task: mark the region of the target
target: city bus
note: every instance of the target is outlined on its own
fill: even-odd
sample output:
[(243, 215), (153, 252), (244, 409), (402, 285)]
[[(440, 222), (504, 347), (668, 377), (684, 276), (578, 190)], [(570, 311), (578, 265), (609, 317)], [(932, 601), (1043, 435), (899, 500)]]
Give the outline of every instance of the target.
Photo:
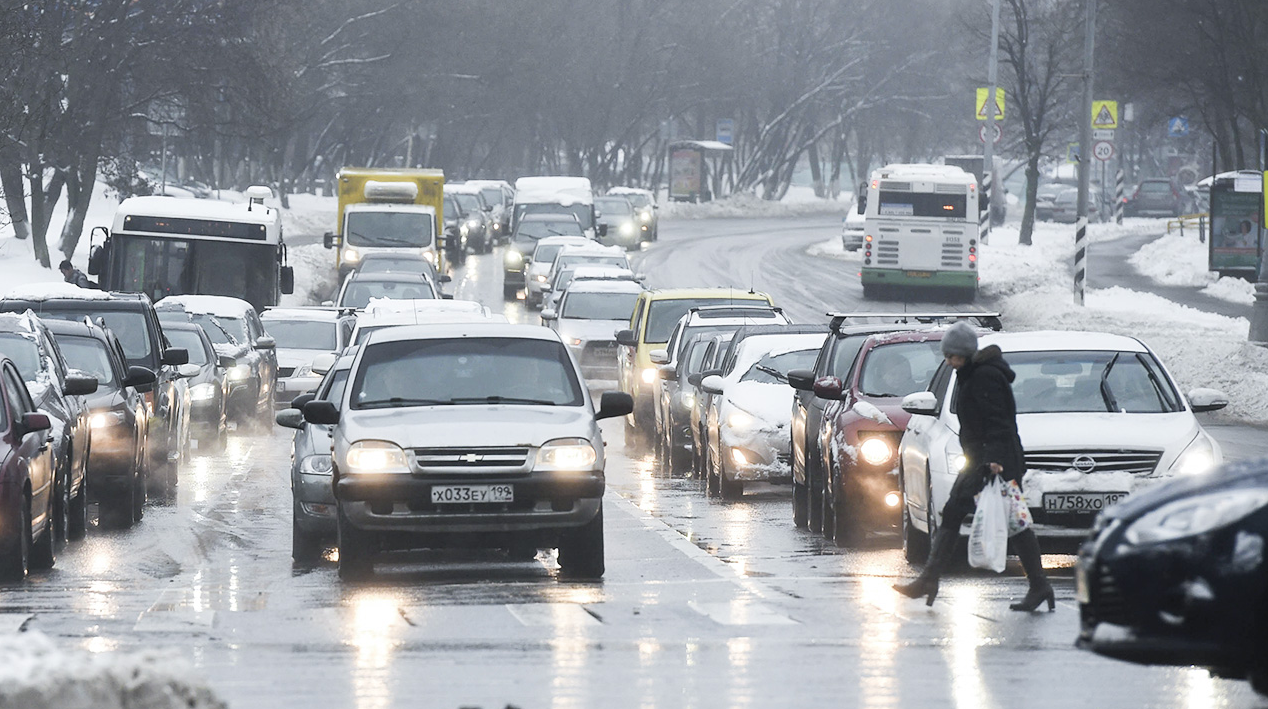
[[(268, 187), (256, 186), (248, 189), (246, 204), (209, 200), (196, 200), (159, 196), (134, 197), (124, 200), (116, 210), (112, 231), (97, 226), (90, 237), (89, 274), (97, 276), (102, 290), (144, 293), (154, 302), (170, 295), (196, 294), (229, 296), (247, 300), (258, 310), (277, 304), (281, 295), (293, 292), (294, 276), (287, 259), (278, 210), (264, 206), (263, 201), (272, 194)], [(100, 236), (104, 237), (101, 244), (91, 244)]]
[(885, 296), (907, 299), (930, 300), (944, 293), (956, 299), (973, 300), (978, 290), (979, 247), (977, 240), (978, 195), (976, 177), (956, 166), (917, 164), (893, 164), (874, 171), (868, 184), (865, 214), (863, 260), (860, 276), (864, 297), (870, 299)]

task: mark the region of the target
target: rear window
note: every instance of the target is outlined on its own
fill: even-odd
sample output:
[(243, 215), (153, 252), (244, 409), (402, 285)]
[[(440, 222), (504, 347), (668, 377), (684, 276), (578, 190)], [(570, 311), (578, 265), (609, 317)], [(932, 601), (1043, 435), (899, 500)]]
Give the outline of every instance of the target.
[(334, 350), (336, 346), (336, 323), (307, 320), (271, 320), (266, 323), (266, 331), (275, 339), (277, 348), (294, 349)]
[(189, 357), (189, 363), (202, 366), (208, 363), (208, 354), (205, 349), (204, 342), (197, 332), (186, 330), (165, 330), (165, 334), (173, 347), (187, 349)]
[[(65, 336), (58, 339), (58, 344), (68, 366), (97, 378), (99, 385), (104, 388), (113, 388), (116, 384), (106, 344), (90, 337)], [(194, 356), (191, 352), (191, 363)]]
[(879, 191), (878, 216), (913, 217), (965, 218), (967, 197), (962, 195), (883, 191)]
[(140, 311), (111, 310), (107, 311), (95, 311), (88, 305), (71, 310), (46, 310), (39, 313), (41, 317), (49, 317), (61, 320), (80, 321), (87, 315), (95, 324), (100, 320), (117, 336), (124, 351), (129, 366), (143, 366), (154, 370), (158, 369), (158, 358), (151, 345), (150, 333), (145, 313)]
[(1141, 184), (1141, 193), (1156, 196), (1170, 196), (1172, 192), (1171, 186), (1167, 183), (1157, 182), (1146, 182)]
[(624, 320), (628, 322), (639, 294), (631, 293), (569, 292), (564, 299), (560, 316), (564, 318), (592, 320)]
[(423, 281), (413, 282), (379, 281), (361, 280), (359, 279), (350, 283), (339, 303), (340, 307), (363, 309), (367, 306), (372, 298), (401, 299), (407, 300), (424, 299), (435, 299), (435, 293), (431, 285)]
[(908, 342), (883, 345), (872, 348), (864, 359), (859, 379), (859, 389), (864, 395), (876, 397), (902, 397), (914, 392), (926, 390), (936, 370), (943, 359), (939, 341)]
[(34, 381), (42, 366), (38, 347), (34, 341), (20, 335), (8, 333), (0, 333), (0, 353), (12, 361), (25, 381)]
[(735, 301), (724, 298), (690, 298), (686, 299), (662, 299), (652, 301), (648, 312), (648, 322), (644, 341), (653, 344), (667, 343), (677, 323), (691, 308), (715, 305), (725, 305), (737, 302), (744, 304), (756, 305), (765, 302), (757, 299), (742, 299)]

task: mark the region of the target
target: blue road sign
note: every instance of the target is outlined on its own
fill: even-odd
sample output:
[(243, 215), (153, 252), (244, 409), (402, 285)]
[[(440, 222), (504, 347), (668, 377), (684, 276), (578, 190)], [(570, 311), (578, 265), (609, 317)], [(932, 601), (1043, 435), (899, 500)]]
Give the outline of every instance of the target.
[(717, 119), (716, 126), (716, 140), (727, 145), (731, 145), (733, 141), (734, 120), (729, 118)]
[(1171, 137), (1185, 137), (1189, 135), (1189, 122), (1186, 117), (1179, 116), (1168, 119), (1168, 135)]

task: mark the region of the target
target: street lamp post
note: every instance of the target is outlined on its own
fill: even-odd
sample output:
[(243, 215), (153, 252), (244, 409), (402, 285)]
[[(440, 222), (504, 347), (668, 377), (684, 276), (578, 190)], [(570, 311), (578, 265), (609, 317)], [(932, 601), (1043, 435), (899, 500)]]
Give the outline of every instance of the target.
[[(1261, 242), (1260, 260), (1249, 329), (1249, 341), (1264, 346), (1268, 346), (1268, 251)], [(1260, 224), (1263, 225), (1265, 215), (1268, 215), (1268, 178), (1268, 152), (1268, 129), (1261, 129), (1259, 133), (1259, 147), (1260, 169), (1265, 179), (1261, 185), (1261, 213)], [(1265, 233), (1261, 227), (1260, 234)]]
[(1001, 0), (992, 0), (992, 11), (991, 39), (988, 62), (988, 85), (985, 107), (986, 117), (986, 130), (984, 139), (981, 196), (985, 199), (987, 206), (985, 213), (979, 213), (979, 238), (982, 243), (987, 244), (991, 225), (992, 200), (994, 191), (993, 178), (993, 149), (996, 125), (996, 98), (1000, 12)]

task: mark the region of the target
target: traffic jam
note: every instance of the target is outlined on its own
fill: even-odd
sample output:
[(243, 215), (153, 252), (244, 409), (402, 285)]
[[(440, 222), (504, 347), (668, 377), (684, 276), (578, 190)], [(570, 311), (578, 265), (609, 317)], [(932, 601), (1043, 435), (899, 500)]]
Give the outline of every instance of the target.
[[(642, 552), (621, 546), (637, 525), (617, 500), (639, 494), (610, 484), (614, 462), (689, 508), (727, 517), (760, 504), (766, 524), (796, 531), (799, 546), (767, 553), (822, 562), (891, 550), (905, 561), (882, 583), (886, 607), (911, 594), (939, 606), (937, 560), (945, 557), (943, 590), (989, 578), (969, 569), (990, 531), (980, 485), (961, 520), (967, 478), (1016, 490), (1010, 533), (1037, 540), (1034, 569), (1022, 544), (995, 544), (990, 557), (1020, 557), (1028, 585), (1016, 610), (1078, 614), (1078, 631), (1061, 642), (1112, 671), (1111, 661), (1200, 667), (1268, 694), (1268, 570), (1262, 554), (1268, 527), (1268, 465), (1226, 461), (1203, 416), (1228, 406), (1231, 392), (1183, 388), (1148, 343), (1118, 332), (1012, 331), (1006, 317), (978, 305), (977, 183), (972, 174), (948, 165), (892, 165), (874, 171), (862, 205), (859, 239), (863, 304), (787, 303), (747, 284), (666, 283), (644, 264), (662, 246), (660, 206), (652, 192), (625, 186), (597, 192), (585, 177), (541, 176), (451, 183), (439, 170), (347, 168), (338, 173), (338, 220), (320, 240), (329, 287), (301, 305), (288, 298), (312, 277), (291, 263), (269, 187), (252, 187), (243, 203), (138, 196), (121, 202), (111, 227), (95, 233), (88, 271), (93, 289), (58, 282), (15, 287), (0, 297), (0, 425), (5, 426), (0, 563), (6, 595), (41, 585), (99, 535), (144, 535), (149, 518), (189, 504), (208, 469), (235, 470), (251, 458), (289, 459), (290, 511), (268, 519), (289, 521), (290, 554), (257, 555), (254, 563), (330, 578), (349, 589), (433, 584), (420, 568), (441, 570), (434, 584), (472, 588), (518, 583), (516, 573), (542, 573), (562, 590), (614, 587), (610, 566)], [(1020, 452), (1016, 463), (970, 435), (970, 397), (990, 358), (1002, 359), (1007, 403)], [(944, 242), (936, 254), (920, 251), (912, 237), (934, 229)], [(502, 570), (444, 577), (444, 568), (474, 561)], [(823, 315), (809, 319), (789, 314), (811, 306)], [(682, 536), (697, 555), (715, 552)]]

